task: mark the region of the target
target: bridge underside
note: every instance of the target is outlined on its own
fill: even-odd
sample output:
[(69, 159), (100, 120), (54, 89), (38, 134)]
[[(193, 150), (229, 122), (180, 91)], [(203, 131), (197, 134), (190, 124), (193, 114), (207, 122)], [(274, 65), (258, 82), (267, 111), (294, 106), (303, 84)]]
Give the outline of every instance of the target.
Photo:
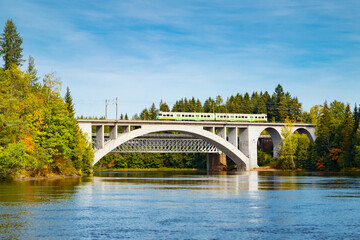
[(133, 152), (142, 153), (216, 153), (220, 154), (222, 152), (211, 144), (201, 139), (196, 139), (189, 135), (181, 134), (149, 134), (144, 136), (135, 138), (128, 141), (120, 145), (111, 151), (113, 152), (126, 153), (135, 153)]

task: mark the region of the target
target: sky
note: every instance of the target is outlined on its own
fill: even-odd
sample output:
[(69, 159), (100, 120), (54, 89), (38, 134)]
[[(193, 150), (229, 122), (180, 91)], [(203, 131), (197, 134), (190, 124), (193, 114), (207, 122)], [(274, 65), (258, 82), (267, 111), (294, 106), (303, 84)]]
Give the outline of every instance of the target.
[(293, 96), (297, 96), (303, 104), (303, 110), (308, 111), (313, 105), (336, 100), (351, 104), (360, 103), (360, 0), (354, 0), (220, 0), (168, 0), (134, 1), (116, 0), (110, 1), (80, 0), (74, 1), (0, 0), (0, 30), (4, 27), (6, 20), (12, 18), (23, 41), (23, 58), (33, 57), (40, 77), (53, 72), (61, 79), (63, 86), (62, 95), (69, 86), (74, 102), (77, 116), (105, 116), (105, 99), (109, 99), (108, 118), (115, 118), (115, 99), (118, 98), (118, 113), (127, 113), (130, 117), (154, 103), (158, 106), (161, 99), (166, 101), (171, 109), (177, 99), (195, 97), (203, 101), (210, 97), (215, 98), (218, 94), (224, 99), (238, 93), (268, 91), (271, 95), (278, 83)]

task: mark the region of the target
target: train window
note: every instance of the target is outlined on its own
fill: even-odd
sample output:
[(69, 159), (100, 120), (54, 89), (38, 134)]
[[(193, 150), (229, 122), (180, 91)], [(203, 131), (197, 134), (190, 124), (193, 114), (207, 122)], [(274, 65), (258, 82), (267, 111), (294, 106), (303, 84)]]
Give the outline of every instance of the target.
[(180, 117), (180, 114), (177, 114), (177, 117)]

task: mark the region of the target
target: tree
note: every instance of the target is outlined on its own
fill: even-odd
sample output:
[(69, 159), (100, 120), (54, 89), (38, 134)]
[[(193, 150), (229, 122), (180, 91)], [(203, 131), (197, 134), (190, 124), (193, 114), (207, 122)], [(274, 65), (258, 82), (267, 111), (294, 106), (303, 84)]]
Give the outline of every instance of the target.
[(140, 114), (140, 119), (143, 120), (149, 120), (150, 118), (149, 113), (146, 107), (144, 110), (143, 108), (143, 110)]
[(67, 89), (64, 99), (65, 99), (66, 107), (68, 111), (69, 114), (74, 117), (75, 116), (75, 112), (73, 102), (70, 91), (69, 87), (67, 87)]
[(170, 110), (167, 104), (161, 100), (159, 109), (161, 110), (159, 111), (167, 112), (171, 111)]
[(157, 115), (158, 111), (156, 108), (154, 102), (149, 109), (149, 119), (152, 120), (156, 120)]
[(30, 77), (30, 84), (31, 86), (35, 86), (38, 82), (39, 78), (37, 76), (37, 70), (35, 68), (34, 59), (30, 56), (29, 55), (28, 66), (27, 72), (29, 73)]
[(342, 152), (340, 156), (340, 160), (342, 164), (342, 167), (353, 167), (352, 145), (353, 132), (354, 124), (353, 120), (353, 116), (350, 109), (349, 103), (346, 107), (345, 112), (345, 117), (344, 122), (342, 125), (341, 133), (343, 138), (341, 142), (340, 141), (340, 145)]
[(285, 119), (285, 125), (281, 133), (283, 137), (281, 141), (279, 153), (280, 158), (279, 159), (279, 166), (283, 169), (294, 169), (296, 168), (295, 161), (295, 156), (298, 144), (296, 137), (294, 136), (293, 129), (293, 122), (292, 123), (289, 118)]
[(11, 18), (6, 23), (4, 29), (4, 33), (1, 34), (0, 41), (0, 55), (3, 55), (4, 63), (4, 67), (5, 69), (9, 69), (12, 65), (21, 66), (23, 61), (22, 58), (22, 50), (21, 45), (23, 40), (17, 32), (16, 26), (14, 24)]

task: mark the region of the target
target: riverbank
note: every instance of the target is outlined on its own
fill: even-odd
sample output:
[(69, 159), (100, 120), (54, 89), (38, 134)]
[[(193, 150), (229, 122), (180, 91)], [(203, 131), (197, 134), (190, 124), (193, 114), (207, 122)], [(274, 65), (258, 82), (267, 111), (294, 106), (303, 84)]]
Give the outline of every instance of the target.
[(199, 171), (203, 169), (189, 168), (137, 168), (111, 168), (109, 169), (94, 169), (94, 172), (138, 172), (157, 171), (166, 171), (170, 172), (177, 171)]
[(283, 170), (275, 168), (271, 166), (263, 166), (256, 168), (250, 170), (253, 171), (283, 171)]
[(21, 181), (42, 180), (51, 180), (55, 179), (76, 178), (80, 178), (80, 177), (92, 175), (92, 171), (88, 174), (73, 173), (69, 174), (63, 174), (50, 172), (43, 175), (37, 175), (33, 173), (35, 172), (30, 171), (22, 170), (16, 173), (0, 173), (0, 181)]

